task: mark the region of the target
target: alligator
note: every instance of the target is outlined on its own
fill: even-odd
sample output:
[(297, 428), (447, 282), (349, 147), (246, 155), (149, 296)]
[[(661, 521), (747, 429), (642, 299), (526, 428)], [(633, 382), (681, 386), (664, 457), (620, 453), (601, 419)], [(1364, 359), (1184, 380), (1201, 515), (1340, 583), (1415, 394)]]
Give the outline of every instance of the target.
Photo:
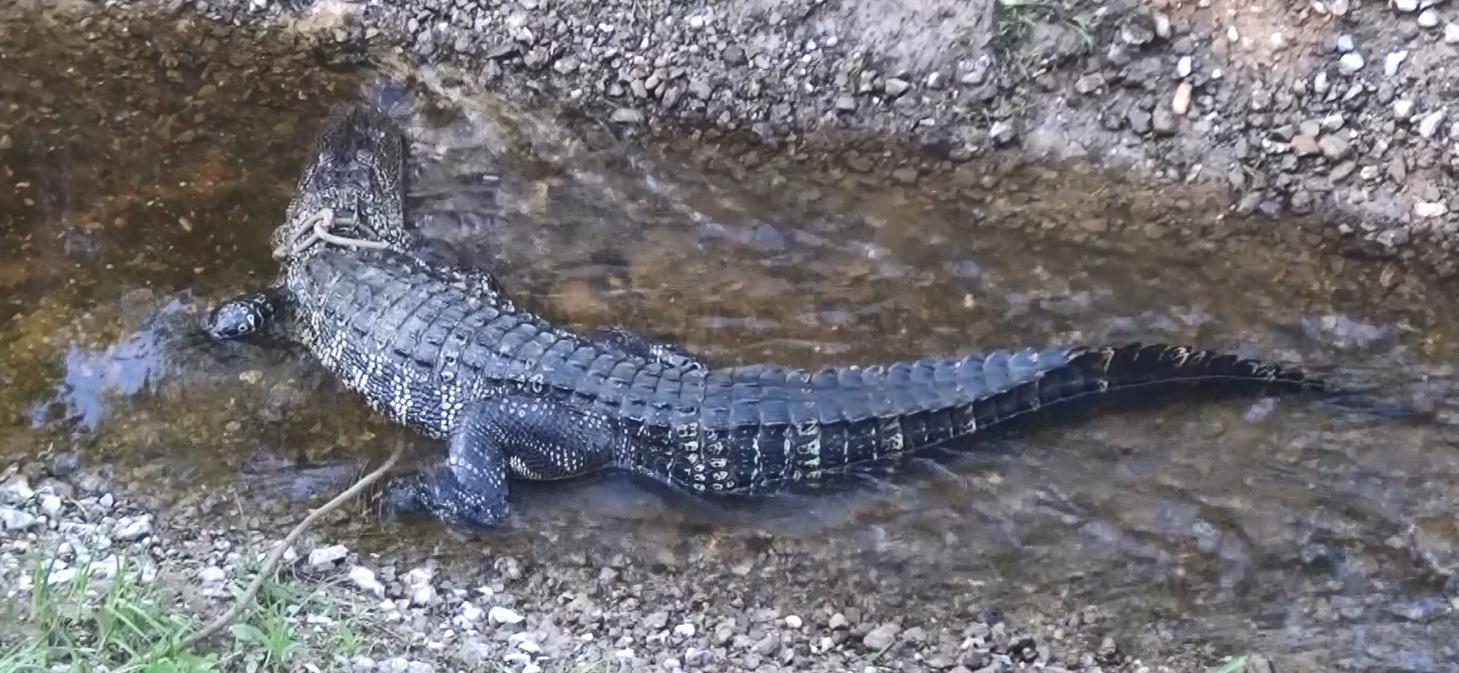
[(1295, 369), (1192, 347), (1138, 344), (1008, 349), (887, 364), (805, 370), (769, 364), (717, 368), (676, 346), (617, 327), (579, 334), (555, 325), (514, 303), (489, 272), (437, 261), (424, 254), (403, 206), (404, 131), (370, 104), (356, 104), (331, 116), (271, 244), (282, 269), (274, 286), (222, 302), (203, 324), (214, 339), (233, 340), (256, 334), (288, 317), (290, 331), (320, 363), (380, 414), (448, 445), (445, 458), (416, 472), (394, 476), (379, 497), (389, 511), (425, 514), (468, 527), (496, 526), (509, 514), (509, 479), (560, 480), (611, 469), (627, 470), (703, 497), (764, 494), (902, 459), (932, 448), (966, 449), (971, 439), (1007, 422), (1124, 390), (1153, 399), (1166, 383), (1262, 393), (1321, 389), (1324, 383)]

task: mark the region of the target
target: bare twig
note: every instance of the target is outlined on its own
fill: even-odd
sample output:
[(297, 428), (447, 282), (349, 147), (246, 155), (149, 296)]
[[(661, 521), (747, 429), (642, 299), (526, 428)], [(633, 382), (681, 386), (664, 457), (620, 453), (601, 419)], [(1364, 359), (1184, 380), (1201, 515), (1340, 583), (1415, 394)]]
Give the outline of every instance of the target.
[(397, 446), (384, 463), (325, 504), (313, 510), (280, 541), (274, 547), (267, 556), (252, 582), (229, 609), (211, 622), (180, 641), (178, 650), (187, 650), (199, 642), (216, 634), (234, 622), (252, 603), (265, 581), (273, 575), (286, 549), (319, 518), (355, 497), (386, 473), (401, 457), (403, 446)]

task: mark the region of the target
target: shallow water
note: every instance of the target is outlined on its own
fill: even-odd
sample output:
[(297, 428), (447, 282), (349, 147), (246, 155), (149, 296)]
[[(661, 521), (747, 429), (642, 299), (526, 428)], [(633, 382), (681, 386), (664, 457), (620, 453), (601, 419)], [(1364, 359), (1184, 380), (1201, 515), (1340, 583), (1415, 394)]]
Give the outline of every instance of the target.
[[(654, 560), (723, 540), (770, 540), (823, 562), (828, 584), (872, 582), (881, 590), (931, 602), (970, 590), (1010, 611), (1090, 603), (1125, 616), (1127, 648), (1153, 656), (1184, 641), (1402, 670), (1452, 670), (1454, 617), (1441, 609), (1459, 587), (1459, 453), (1452, 400), (1455, 329), (1443, 287), (1389, 276), (1371, 264), (1319, 257), (1299, 248), (1210, 241), (1164, 232), (1210, 225), (1218, 198), (1197, 192), (1175, 194), (1074, 165), (976, 163), (909, 187), (836, 166), (746, 157), (691, 137), (645, 146), (621, 130), (480, 96), (445, 96), (426, 71), (395, 109), (410, 133), (419, 170), (411, 203), (430, 235), (498, 274), (523, 303), (573, 327), (619, 324), (672, 339), (720, 364), (773, 361), (802, 366), (880, 361), (1012, 344), (1181, 341), (1298, 363), (1416, 413), (1403, 419), (1338, 409), (1308, 399), (1179, 401), (997, 439), (960, 460), (920, 461), (855, 489), (721, 509), (617, 477), (518, 489), (518, 514), (494, 544), (545, 559), (568, 550), (596, 549)], [(290, 344), (207, 344), (194, 323), (208, 302), (266, 283), (275, 270), (265, 248), (324, 112), (335, 102), (373, 93), (372, 73), (328, 65), (279, 45), (161, 32), (120, 40), (29, 19), (0, 23), (0, 289), (0, 458), (25, 458), (76, 448), (87, 462), (114, 461), (161, 501), (197, 507), (198, 484), (240, 484), (272, 514), (337, 487), (355, 473), (361, 453), (377, 457), (401, 440), (437, 450), (375, 419)], [(481, 546), (456, 544), (431, 524), (364, 526), (362, 544), (427, 548), (471, 562)], [(499, 218), (480, 215), (490, 175), (499, 175)]]

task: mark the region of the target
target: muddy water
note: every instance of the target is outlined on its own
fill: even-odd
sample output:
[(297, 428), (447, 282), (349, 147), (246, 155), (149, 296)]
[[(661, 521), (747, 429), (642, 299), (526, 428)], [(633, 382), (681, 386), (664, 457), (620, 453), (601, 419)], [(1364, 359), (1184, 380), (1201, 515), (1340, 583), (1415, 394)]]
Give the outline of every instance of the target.
[[(1187, 236), (1224, 227), (1212, 194), (1170, 192), (1078, 166), (965, 164), (950, 177), (903, 185), (846, 167), (751, 156), (692, 138), (644, 146), (620, 130), (479, 96), (444, 96), (429, 72), (392, 99), (415, 144), (412, 207), (427, 231), (471, 262), (494, 268), (521, 302), (575, 327), (621, 324), (678, 341), (716, 364), (768, 361), (807, 366), (911, 357), (981, 346), (1138, 340), (1191, 342), (1300, 363), (1416, 413), (1402, 418), (1354, 412), (1299, 399), (1187, 403), (1112, 412), (1088, 421), (999, 439), (958, 460), (920, 461), (851, 490), (788, 496), (737, 509), (716, 508), (617, 477), (518, 490), (518, 516), (485, 544), (547, 562), (565, 552), (620, 553), (656, 562), (691, 555), (740, 564), (768, 545), (816, 560), (831, 591), (870, 587), (934, 614), (961, 594), (1015, 613), (1095, 607), (1121, 615), (1126, 649), (1151, 658), (1197, 643), (1218, 654), (1258, 650), (1312, 663), (1452, 671), (1454, 573), (1459, 570), (1459, 450), (1451, 397), (1455, 330), (1443, 289), (1367, 264), (1320, 257), (1301, 249)], [(137, 26), (130, 34), (28, 18), (4, 21), (0, 41), (0, 432), (4, 459), (37, 460), (76, 450), (87, 464), (115, 463), (119, 482), (206, 522), (260, 505), (244, 523), (270, 526), (351, 477), (361, 462), (407, 440), (424, 456), (437, 448), (380, 423), (290, 344), (206, 344), (193, 325), (209, 301), (267, 282), (274, 270), (263, 245), (283, 209), (321, 114), (334, 102), (377, 93), (374, 76), (266, 41)], [(428, 524), (356, 524), (358, 544), (479, 564), (483, 542), (464, 544)], [(486, 202), (497, 174), (496, 214)]]

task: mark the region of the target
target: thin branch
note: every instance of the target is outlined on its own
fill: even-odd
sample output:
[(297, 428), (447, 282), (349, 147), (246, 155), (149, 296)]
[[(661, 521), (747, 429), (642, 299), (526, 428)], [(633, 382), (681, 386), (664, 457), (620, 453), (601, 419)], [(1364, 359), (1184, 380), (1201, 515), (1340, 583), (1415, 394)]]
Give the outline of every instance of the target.
[(315, 521), (358, 495), (387, 472), (401, 457), (403, 446), (397, 446), (384, 463), (325, 504), (313, 510), (284, 537), (268, 554), (254, 579), (247, 588), (237, 599), (232, 607), (211, 622), (180, 641), (178, 650), (187, 650), (199, 642), (216, 634), (234, 622), (252, 603), (265, 581), (274, 574), (285, 552), (303, 532), (307, 530)]

